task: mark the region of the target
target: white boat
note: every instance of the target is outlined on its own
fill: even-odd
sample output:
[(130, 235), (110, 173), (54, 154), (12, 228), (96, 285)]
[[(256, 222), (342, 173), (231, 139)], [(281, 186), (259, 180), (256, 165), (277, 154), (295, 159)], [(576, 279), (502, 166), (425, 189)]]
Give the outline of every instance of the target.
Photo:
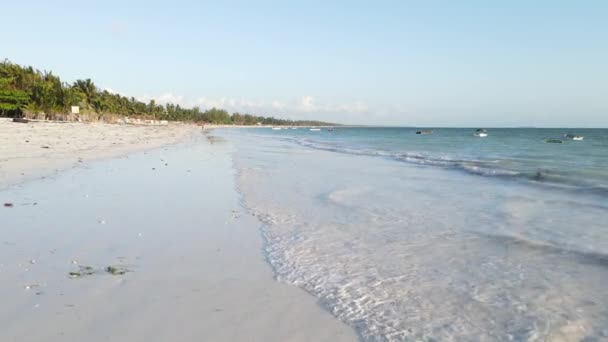
[(279, 127), (272, 127), (272, 130), (281, 130), (281, 128)]
[(477, 129), (473, 134), (474, 136), (479, 137), (487, 137), (488, 135), (487, 131), (484, 129)]
[(310, 128), (310, 131), (319, 131), (322, 129), (316, 128)]
[(579, 136), (571, 134), (564, 134), (564, 137), (567, 139), (575, 141), (581, 141), (585, 138), (583, 136)]
[(289, 129), (295, 130), (298, 128), (295, 127), (293, 127)]

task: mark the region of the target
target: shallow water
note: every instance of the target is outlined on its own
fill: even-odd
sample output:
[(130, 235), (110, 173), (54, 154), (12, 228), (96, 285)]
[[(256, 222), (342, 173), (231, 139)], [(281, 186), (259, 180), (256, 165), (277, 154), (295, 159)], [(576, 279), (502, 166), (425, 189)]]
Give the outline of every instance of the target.
[[(513, 148), (515, 137), (492, 131), (486, 140), (473, 138), (468, 130), (457, 130), (426, 136), (409, 135), (403, 142), (394, 143), (397, 136), (407, 130), (368, 131), (361, 129), (340, 132), (276, 131), (258, 129), (245, 131), (224, 131), (219, 133), (238, 147), (234, 160), (245, 205), (264, 222), (265, 253), (279, 280), (301, 287), (318, 298), (330, 312), (353, 327), (368, 341), (436, 340), (447, 341), (543, 340), (564, 341), (588, 341), (608, 339), (608, 249), (606, 186), (606, 130), (584, 131), (585, 142), (565, 142), (559, 146), (544, 143), (542, 138), (556, 136), (562, 130), (514, 132), (524, 140)], [(497, 172), (467, 172), (470, 165)], [(415, 154), (422, 156), (411, 161), (402, 156)], [(514, 177), (506, 172), (528, 175)]]

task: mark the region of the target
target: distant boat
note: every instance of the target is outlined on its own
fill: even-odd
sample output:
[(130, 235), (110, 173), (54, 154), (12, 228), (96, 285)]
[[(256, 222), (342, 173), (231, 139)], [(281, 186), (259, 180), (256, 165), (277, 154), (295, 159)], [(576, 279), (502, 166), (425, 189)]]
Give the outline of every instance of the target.
[(322, 129), (316, 128), (310, 128), (310, 131), (319, 131)]
[(474, 136), (479, 137), (487, 137), (488, 135), (487, 131), (484, 129), (477, 129), (473, 134)]
[(334, 131), (334, 129), (332, 128), (328, 128), (327, 131)]
[(281, 128), (279, 127), (272, 127), (272, 130), (281, 130)]
[(549, 138), (543, 140), (547, 143), (556, 143), (560, 144), (564, 142), (563, 141), (559, 139)]
[(571, 134), (564, 134), (564, 137), (567, 139), (577, 141), (581, 141), (585, 138), (583, 136), (579, 136)]
[(417, 133), (415, 134), (420, 134), (424, 135), (433, 134), (433, 131), (431, 130), (420, 130), (415, 132)]
[(296, 127), (291, 127), (290, 129), (294, 130), (298, 129)]

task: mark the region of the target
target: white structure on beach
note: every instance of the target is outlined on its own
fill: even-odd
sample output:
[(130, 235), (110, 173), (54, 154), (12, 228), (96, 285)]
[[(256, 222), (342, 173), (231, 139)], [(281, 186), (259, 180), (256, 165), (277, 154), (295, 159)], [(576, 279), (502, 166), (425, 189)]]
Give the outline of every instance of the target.
[(121, 123), (127, 124), (142, 125), (152, 125), (161, 126), (168, 125), (168, 121), (166, 120), (146, 120), (134, 118), (124, 117), (123, 119), (119, 119), (118, 122)]

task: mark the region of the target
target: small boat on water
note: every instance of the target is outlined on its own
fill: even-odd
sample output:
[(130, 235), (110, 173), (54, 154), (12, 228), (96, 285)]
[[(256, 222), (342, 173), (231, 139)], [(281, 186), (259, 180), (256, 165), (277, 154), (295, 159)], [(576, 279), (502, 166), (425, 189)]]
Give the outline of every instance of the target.
[(415, 132), (417, 133), (415, 134), (424, 135), (433, 134), (433, 131), (431, 130), (419, 130)]
[(281, 128), (279, 127), (272, 127), (272, 130), (281, 130)]
[(476, 137), (487, 137), (488, 135), (487, 131), (484, 129), (478, 129), (472, 134)]
[(310, 128), (310, 131), (319, 131), (322, 129), (318, 128)]
[(334, 128), (328, 128), (327, 131), (334, 131)]
[(579, 136), (571, 134), (564, 134), (563, 136), (567, 139), (575, 141), (581, 141), (585, 138), (583, 136)]
[(564, 142), (561, 139), (547, 138), (548, 139), (544, 139), (545, 143), (556, 143), (560, 144)]

